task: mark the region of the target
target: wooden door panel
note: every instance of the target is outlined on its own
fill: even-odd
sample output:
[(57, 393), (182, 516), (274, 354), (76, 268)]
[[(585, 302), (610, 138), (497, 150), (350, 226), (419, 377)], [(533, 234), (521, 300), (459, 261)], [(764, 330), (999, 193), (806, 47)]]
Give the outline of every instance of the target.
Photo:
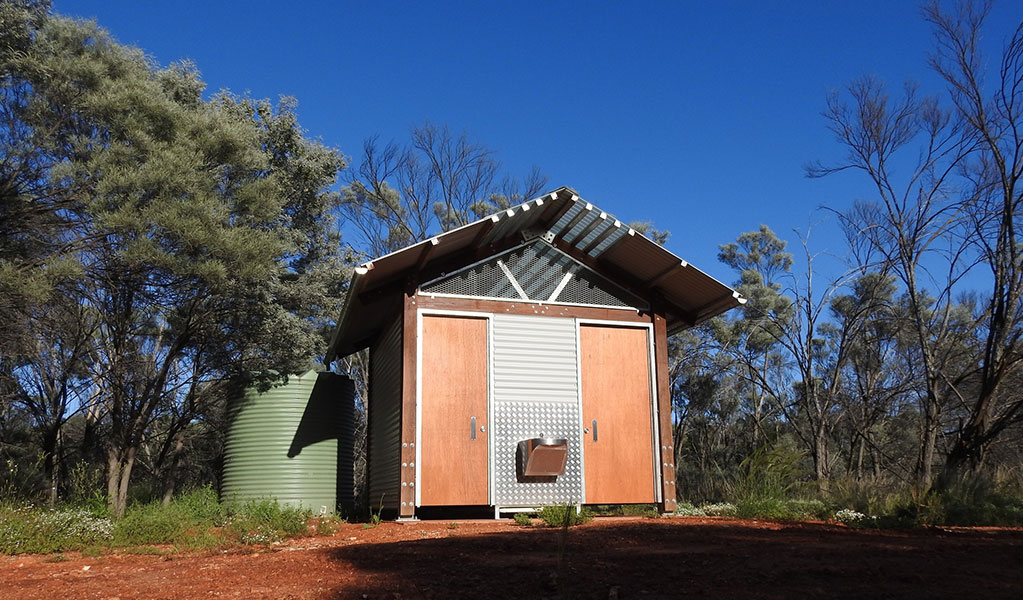
[[(647, 503), (655, 501), (652, 417), (648, 329), (591, 325), (580, 325), (580, 356), (583, 427), (590, 430), (583, 438), (585, 470), (585, 501), (592, 504)], [(597, 440), (593, 441), (593, 420), (597, 420)]]
[[(420, 505), (489, 505), (487, 410), (488, 388), (488, 336), (486, 319), (424, 315), (422, 321), (422, 359), (420, 465)], [(472, 435), (471, 420), (476, 419), (475, 440)]]

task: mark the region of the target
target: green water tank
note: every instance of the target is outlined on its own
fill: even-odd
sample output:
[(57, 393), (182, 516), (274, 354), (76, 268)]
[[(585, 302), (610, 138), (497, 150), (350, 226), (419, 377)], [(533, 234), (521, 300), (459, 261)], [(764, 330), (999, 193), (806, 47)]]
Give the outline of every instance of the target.
[(310, 371), (303, 374), (290, 376), (287, 382), (262, 392), (251, 386), (228, 405), (228, 429), (225, 446), (221, 496), (225, 502), (241, 502), (263, 498), (274, 498), (280, 502), (318, 512), (335, 512), (339, 504), (348, 506), (352, 488), (353, 474), (352, 463), (354, 436), (354, 386), (349, 378), (332, 373)]

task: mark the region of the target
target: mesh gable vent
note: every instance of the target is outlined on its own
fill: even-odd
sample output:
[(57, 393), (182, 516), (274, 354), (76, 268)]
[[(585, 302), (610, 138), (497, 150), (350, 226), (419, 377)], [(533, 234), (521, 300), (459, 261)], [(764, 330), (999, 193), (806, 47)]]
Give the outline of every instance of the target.
[(505, 260), (506, 265), (530, 300), (547, 301), (560, 283), (566, 273), (578, 271), (580, 267), (572, 259), (545, 243), (537, 243), (512, 252)]
[(520, 297), (498, 264), (501, 257), (496, 257), (488, 262), (481, 263), (434, 282), (422, 288), (423, 293), (438, 293), (477, 297), (520, 299)]
[[(422, 292), (476, 297), (510, 299), (522, 299), (498, 263), (502, 261), (528, 298), (533, 301), (618, 307), (645, 307), (646, 303), (621, 289), (548, 244), (540, 241), (521, 247), (425, 285), (421, 288)], [(555, 298), (550, 297), (561, 283), (567, 273), (572, 276)]]
[(645, 303), (625, 292), (617, 290), (615, 286), (611, 286), (601, 277), (586, 269), (581, 269), (567, 284), (556, 299), (558, 303), (577, 304), (586, 304), (604, 306), (645, 308)]

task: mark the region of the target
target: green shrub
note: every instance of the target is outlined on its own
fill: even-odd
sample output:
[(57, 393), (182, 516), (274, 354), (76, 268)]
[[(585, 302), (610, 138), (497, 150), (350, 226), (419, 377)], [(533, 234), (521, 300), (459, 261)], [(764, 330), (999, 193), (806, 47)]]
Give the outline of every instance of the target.
[(707, 516), (721, 516), (732, 517), (737, 515), (737, 508), (734, 504), (728, 503), (709, 503), (700, 505), (700, 510)]
[(204, 530), (185, 537), (178, 547), (191, 551), (206, 551), (216, 549), (226, 545), (227, 541), (220, 533), (214, 530)]
[(323, 517), (316, 521), (315, 529), (318, 536), (331, 536), (335, 534), (339, 525), (345, 522), (337, 517), (328, 515)]
[(705, 512), (701, 509), (688, 502), (679, 502), (676, 507), (675, 514), (677, 516), (689, 516), (700, 517), (707, 516)]
[(740, 472), (731, 483), (730, 497), (737, 501), (750, 500), (776, 499), (780, 500), (786, 498), (797, 482), (800, 472), (800, 466), (803, 456), (800, 451), (785, 444), (779, 443), (769, 447), (764, 446), (756, 450), (740, 464)]
[(831, 517), (831, 512), (825, 503), (819, 500), (786, 500), (770, 497), (749, 498), (738, 501), (735, 505), (735, 516), (742, 518), (776, 519), (783, 520), (812, 519), (825, 519)]
[(309, 532), (308, 523), (309, 514), (305, 510), (292, 506), (279, 504), (275, 499), (262, 499), (248, 502), (240, 506), (230, 522), (229, 528), (239, 541), (245, 544), (268, 544)]
[(627, 516), (641, 516), (649, 518), (657, 518), (661, 516), (655, 505), (647, 504), (640, 504), (636, 505), (621, 505), (621, 514)]
[[(873, 515), (869, 527), (901, 528), (928, 525), (981, 526), (1014, 526), (1023, 525), (1023, 495), (1013, 485), (1013, 481), (1000, 483), (985, 476), (974, 476), (964, 478), (943, 490), (922, 494), (908, 486), (897, 488), (893, 487), (867, 494), (862, 492), (859, 496), (840, 501), (838, 505), (864, 514)], [(863, 496), (868, 496), (868, 502), (863, 501)]]
[(133, 546), (153, 544), (175, 543), (183, 540), (195, 523), (189, 514), (179, 505), (173, 503), (165, 506), (158, 501), (146, 504), (133, 506), (126, 512), (125, 517), (115, 522), (114, 533), (114, 544), (122, 546)]
[(825, 502), (817, 499), (804, 500), (800, 499), (785, 501), (786, 508), (793, 519), (825, 519), (829, 518), (831, 514), (831, 510)]
[[(90, 508), (41, 509), (31, 506), (0, 505), (0, 554), (49, 553), (67, 550), (99, 551), (99, 547), (112, 545), (126, 547), (134, 552), (149, 553), (153, 545), (174, 544), (190, 550), (208, 550), (234, 542), (249, 544), (263, 544), (310, 533), (308, 512), (301, 509), (282, 505), (271, 499), (254, 501), (238, 506), (227, 506), (218, 502), (216, 494), (211, 488), (205, 487), (183, 494), (167, 505), (157, 502), (130, 505), (123, 519), (113, 521), (106, 517), (97, 517)], [(332, 517), (324, 517), (317, 523), (317, 533), (329, 535), (339, 520)]]
[(537, 515), (547, 527), (558, 527), (579, 525), (587, 522), (592, 519), (592, 513), (588, 510), (584, 508), (580, 511), (576, 511), (576, 506), (570, 503), (564, 504), (545, 505), (538, 511)]
[(917, 501), (915, 495), (910, 487), (905, 484), (885, 478), (870, 478), (858, 480), (851, 478), (833, 480), (829, 487), (828, 502), (834, 507), (840, 507), (871, 515), (890, 515), (900, 508), (913, 504)]
[(116, 522), (114, 530), (114, 541), (116, 545), (131, 546), (153, 544), (172, 544), (187, 543), (188, 538), (205, 533), (209, 529), (226, 525), (230, 512), (228, 507), (219, 502), (216, 493), (209, 485), (180, 494), (167, 505), (157, 501), (129, 506), (124, 518)]
[(735, 516), (742, 518), (783, 519), (788, 519), (793, 517), (789, 511), (784, 500), (772, 497), (764, 497), (762, 498), (748, 498), (740, 500), (735, 504)]
[(834, 517), (836, 521), (840, 522), (852, 527), (863, 527), (875, 525), (877, 521), (877, 517), (870, 516), (851, 509), (841, 509), (835, 513)]
[(533, 525), (531, 517), (526, 513), (514, 513), (513, 518), (514, 522), (519, 525), (528, 527)]
[(962, 526), (1014, 526), (1023, 524), (1023, 499), (1017, 490), (986, 477), (975, 476), (962, 479), (942, 492), (928, 496), (925, 503), (924, 518), (927, 523), (936, 524), (937, 518), (941, 519), (942, 524)]
[(82, 509), (42, 509), (29, 506), (0, 508), (0, 553), (8, 554), (31, 553), (47, 553), (79, 549), (108, 542), (112, 539), (113, 524), (108, 518), (96, 518), (89, 511)]
[(92, 467), (85, 461), (79, 460), (67, 472), (67, 499), (71, 504), (88, 508), (98, 516), (107, 516), (107, 510), (106, 499), (102, 483), (103, 474), (101, 469)]
[(178, 507), (191, 519), (194, 524), (209, 524), (213, 526), (221, 526), (227, 523), (230, 510), (227, 506), (219, 502), (217, 492), (209, 485), (183, 493), (173, 500), (172, 504)]

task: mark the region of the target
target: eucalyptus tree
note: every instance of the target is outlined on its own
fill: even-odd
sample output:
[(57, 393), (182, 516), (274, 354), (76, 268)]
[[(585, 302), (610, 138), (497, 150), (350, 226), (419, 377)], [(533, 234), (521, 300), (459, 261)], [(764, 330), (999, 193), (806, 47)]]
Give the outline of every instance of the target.
[[(1001, 385), (1018, 367), (1020, 359), (1020, 324), (1023, 313), (1023, 271), (1016, 234), (1021, 225), (1017, 214), (1020, 196), (1017, 186), (1023, 170), (1023, 90), (1023, 28), (1017, 27), (1004, 48), (993, 83), (986, 82), (980, 39), (992, 3), (963, 1), (946, 11), (937, 1), (925, 7), (925, 16), (934, 28), (936, 45), (930, 64), (945, 83), (952, 107), (946, 110), (936, 98), (919, 98), (916, 87), (908, 84), (902, 98), (893, 102), (881, 81), (866, 76), (849, 85), (845, 94), (831, 95), (825, 115), (840, 144), (848, 150), (846, 159), (834, 165), (813, 164), (807, 173), (815, 178), (851, 168), (868, 176), (876, 196), (842, 215), (852, 238), (865, 243), (884, 267), (895, 276), (906, 297), (907, 317), (922, 375), (920, 446), (916, 469), (919, 486), (930, 487), (946, 408), (953, 405), (965, 407), (965, 416), (955, 428), (955, 443), (948, 453), (942, 485), (965, 468), (980, 469), (986, 448), (1002, 431), (1023, 419), (1023, 405)], [(956, 298), (963, 276), (979, 263), (987, 267), (992, 284), (967, 333)], [(965, 335), (980, 342), (974, 370), (960, 359), (961, 341)]]
[(864, 315), (863, 311), (855, 311), (839, 322), (828, 322), (827, 310), (835, 296), (844, 288), (857, 269), (850, 271), (818, 286), (814, 262), (817, 257), (810, 249), (807, 236), (801, 239), (805, 261), (805, 270), (798, 276), (792, 276), (789, 290), (793, 297), (795, 308), (787, 327), (779, 328), (778, 344), (790, 355), (796, 377), (793, 402), (785, 407), (786, 417), (793, 425), (793, 430), (806, 447), (813, 461), (815, 478), (821, 491), (826, 491), (831, 475), (832, 461), (830, 440), (842, 414), (837, 399), (842, 380), (843, 367), (848, 360), (850, 347), (861, 331)]
[(725, 356), (733, 366), (743, 404), (751, 419), (751, 452), (763, 443), (763, 422), (770, 413), (779, 411), (784, 404), (790, 383), (787, 359), (779, 342), (794, 316), (793, 300), (782, 293), (784, 279), (790, 272), (793, 262), (791, 254), (785, 251), (787, 244), (764, 224), (757, 231), (742, 233), (735, 242), (720, 247), (719, 260), (736, 270), (740, 276), (736, 288), (748, 301), (731, 317), (714, 321), (715, 335)]
[(377, 137), (366, 140), (357, 166), (349, 172), (343, 192), (343, 211), (349, 223), (358, 230), (362, 238), (360, 250), (368, 256), (379, 256), (465, 224), (496, 211), (532, 198), (541, 192), (548, 179), (535, 166), (521, 182), (509, 176), (498, 179), (502, 168), (494, 150), (470, 139), (466, 133), (455, 135), (446, 125), (440, 126), (428, 122), (411, 128), (409, 145), (392, 142), (381, 145)]
[[(328, 316), (336, 312), (343, 272), (340, 241), (331, 215), (340, 200), (329, 189), (344, 164), (339, 153), (303, 137), (291, 101), (274, 104), (222, 94), (205, 101), (200, 76), (189, 63), (158, 69), (140, 51), (120, 45), (94, 24), (52, 16), (37, 21), (23, 20), (30, 44), (7, 58), (7, 81), (18, 90), (4, 109), (17, 116), (21, 133), (55, 161), (42, 162), (30, 181), (43, 192), (34, 198), (26, 185), (17, 200), (38, 212), (49, 210), (50, 190), (65, 198), (73, 210), (55, 210), (58, 247), (42, 249), (42, 256), (71, 263), (80, 283), (73, 300), (94, 323), (85, 364), (102, 410), (101, 433), (106, 448), (108, 501), (113, 515), (124, 514), (131, 474), (141, 446), (176, 434), (229, 382), (252, 373), (291, 372), (306, 370), (325, 347), (322, 331)], [(13, 267), (23, 274), (33, 265), (26, 263)]]
[(983, 345), (972, 390), (953, 390), (969, 407), (956, 433), (956, 440), (948, 456), (942, 480), (945, 485), (965, 468), (975, 470), (982, 466), (988, 446), (1006, 429), (1023, 420), (1023, 400), (1003, 385), (1018, 368), (1023, 352), (1023, 255), (1018, 237), (1023, 221), (1020, 213), (1023, 194), (1019, 181), (1023, 175), (1023, 22), (1018, 24), (1002, 50), (995, 76), (986, 81), (984, 70), (986, 62), (979, 43), (992, 2), (962, 3), (947, 11), (937, 2), (929, 3), (924, 14), (934, 29), (937, 43), (929, 63), (947, 85), (954, 115), (976, 146), (964, 168), (964, 210), (968, 226), (968, 236), (991, 277), (991, 290), (980, 318), (978, 337)]
[(830, 346), (837, 346), (841, 337), (846, 339), (845, 360), (834, 367), (841, 373), (835, 399), (844, 417), (843, 429), (848, 432), (845, 442), (847, 454), (847, 471), (857, 479), (863, 479), (865, 461), (869, 457), (874, 478), (879, 477), (885, 464), (898, 468), (899, 457), (892, 461), (886, 461), (883, 438), (894, 414), (898, 412), (913, 383), (912, 366), (905, 352), (903, 330), (893, 277), (882, 272), (872, 271), (861, 274), (849, 286), (849, 293), (836, 296), (830, 302), (831, 322), (823, 330)]

